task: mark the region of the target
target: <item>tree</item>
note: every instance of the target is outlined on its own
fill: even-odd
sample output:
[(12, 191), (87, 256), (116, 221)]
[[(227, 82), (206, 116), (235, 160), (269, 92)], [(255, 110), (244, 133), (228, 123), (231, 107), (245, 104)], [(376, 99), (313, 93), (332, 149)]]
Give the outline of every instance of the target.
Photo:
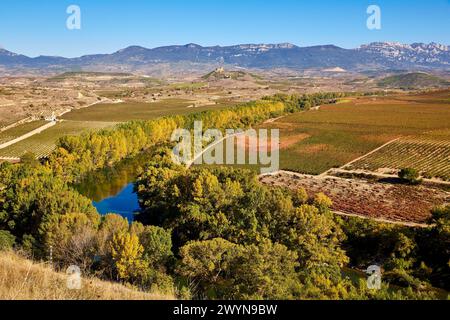
[(307, 203), (308, 199), (308, 195), (305, 189), (306, 188), (300, 187), (295, 191), (294, 201), (297, 206), (299, 206)]
[(301, 268), (307, 270), (325, 274), (335, 275), (340, 272), (340, 268), (348, 262), (348, 258), (340, 247), (340, 243), (346, 238), (341, 229), (334, 221), (329, 213), (321, 213), (316, 207), (309, 205), (303, 205), (296, 209), (295, 215), (290, 222), (292, 227), (289, 233), (291, 235), (285, 243), (289, 249), (297, 252)]
[[(59, 177), (54, 175), (50, 168), (40, 165), (32, 167), (28, 165), (18, 165), (14, 166), (7, 166), (1, 168), (0, 176), (5, 179), (2, 182), (3, 188), (0, 188), (0, 227), (11, 232), (15, 236), (20, 239), (32, 239), (36, 240), (28, 243), (40, 244), (44, 243), (48, 227), (61, 215), (74, 212), (84, 213), (90, 217), (96, 216), (97, 212), (93, 206), (91, 200), (81, 195), (70, 187)], [(30, 249), (36, 250), (35, 253), (39, 255), (47, 255), (44, 249), (41, 245)]]
[(144, 250), (143, 255), (145, 259), (154, 268), (163, 269), (173, 255), (172, 251), (172, 243), (171, 232), (159, 227), (155, 226), (145, 226), (143, 231), (138, 235), (140, 242), (143, 246)]
[(421, 183), (422, 180), (421, 180), (419, 172), (415, 169), (411, 168), (404, 168), (399, 171), (399, 178), (406, 182), (406, 183), (414, 185), (417, 184)]
[(111, 248), (112, 257), (118, 278), (125, 281), (131, 282), (144, 280), (148, 271), (148, 266), (143, 259), (144, 248), (139, 242), (138, 236), (125, 232), (120, 232), (122, 233), (115, 234), (110, 244)]
[(27, 152), (21, 156), (20, 161), (22, 164), (30, 166), (35, 166), (39, 164), (39, 162), (36, 158), (36, 156), (34, 153), (30, 152)]
[(432, 274), (430, 278), (434, 281), (431, 282), (436, 286), (450, 290), (450, 209), (450, 205), (435, 208), (432, 212), (432, 216), (429, 222), (434, 226), (418, 236), (417, 244), (419, 255), (427, 265), (428, 267), (432, 268)]
[(7, 250), (12, 249), (15, 243), (15, 237), (9, 232), (4, 230), (0, 230), (0, 251), (3, 251)]
[(108, 214), (103, 216), (102, 216), (100, 225), (96, 237), (96, 248), (99, 259), (97, 268), (99, 269), (110, 278), (114, 277), (115, 271), (114, 266), (114, 262), (112, 258), (112, 252), (110, 244), (112, 241), (114, 236), (118, 234), (128, 232), (129, 228), (128, 221), (124, 218), (119, 215), (115, 214)]
[(220, 238), (204, 241), (196, 241), (187, 244), (180, 249), (180, 256), (181, 260), (177, 272), (183, 276), (192, 279), (201, 293), (205, 293), (209, 290), (213, 290), (214, 294), (220, 297), (226, 289), (226, 278), (234, 258), (235, 253), (239, 246)]
[(191, 242), (180, 249), (181, 262), (177, 273), (194, 280), (200, 293), (207, 293), (209, 298), (230, 299), (289, 299), (294, 297), (299, 289), (300, 285), (295, 269), (298, 264), (296, 254), (288, 250), (284, 245), (274, 244), (269, 240), (264, 240), (258, 245), (243, 246), (234, 244), (223, 239), (217, 238), (212, 240)]
[(50, 223), (46, 235), (46, 246), (48, 250), (52, 246), (53, 261), (61, 266), (77, 265), (85, 272), (89, 272), (97, 252), (95, 249), (97, 230), (100, 222), (100, 215), (90, 217), (82, 213), (67, 213), (69, 214), (59, 216)]
[(332, 205), (333, 204), (330, 198), (324, 194), (322, 193), (317, 193), (314, 198), (314, 200), (313, 202), (316, 207), (322, 210), (328, 210)]
[(258, 244), (242, 247), (233, 264), (233, 268), (230, 273), (231, 282), (233, 286), (225, 299), (293, 299), (299, 294), (301, 287), (298, 275), (295, 270), (299, 266), (298, 257), (296, 253), (287, 249), (284, 245), (273, 243), (267, 239)]

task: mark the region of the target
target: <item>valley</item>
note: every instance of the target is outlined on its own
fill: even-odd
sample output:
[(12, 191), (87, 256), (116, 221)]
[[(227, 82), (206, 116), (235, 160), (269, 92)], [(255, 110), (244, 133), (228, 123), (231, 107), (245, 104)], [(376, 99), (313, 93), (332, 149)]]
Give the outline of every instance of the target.
[[(429, 305), (445, 307), (450, 299), (450, 21), (450, 1), (291, 1), (198, 1), (33, 1), (18, 0), (0, 2), (0, 315), (30, 315), (87, 317), (89, 304), (102, 317), (142, 314), (151, 319), (216, 318), (290, 319), (308, 314), (319, 316), (332, 311), (360, 318), (368, 312), (388, 315), (397, 308), (403, 318), (430, 312)], [(123, 301), (136, 300), (129, 309)]]
[[(449, 154), (450, 92), (437, 77), (406, 73), (394, 76), (389, 71), (370, 76), (337, 68), (294, 75), (283, 71), (240, 70), (220, 67), (202, 75), (179, 79), (158, 78), (131, 73), (71, 72), (45, 77), (16, 78), (14, 84), (6, 81), (0, 84), (0, 98), (11, 113), (0, 113), (3, 129), (0, 133), (0, 175), (4, 178), (0, 185), (0, 204), (9, 215), (7, 227), (25, 223), (34, 213), (18, 221), (24, 209), (59, 216), (49, 225), (56, 230), (41, 241), (45, 247), (51, 243), (56, 265), (60, 268), (70, 261), (83, 264), (87, 273), (94, 269), (109, 280), (108, 272), (117, 272), (108, 265), (110, 250), (105, 244), (120, 246), (119, 237), (133, 237), (147, 253), (139, 259), (146, 267), (135, 271), (147, 289), (122, 292), (119, 286), (116, 298), (158, 298), (187, 297), (176, 289), (190, 273), (185, 255), (191, 246), (216, 245), (226, 238), (234, 242), (219, 244), (239, 254), (245, 263), (252, 263), (241, 243), (252, 242), (261, 235), (287, 246), (278, 248), (269, 243), (267, 250), (290, 250), (301, 253), (303, 247), (286, 235), (307, 233), (309, 237), (321, 237), (321, 232), (341, 239), (321, 249), (341, 260), (334, 265), (347, 289), (340, 294), (344, 297), (373, 297), (371, 293), (352, 293), (361, 277), (350, 281), (345, 274), (361, 272), (375, 255), (373, 245), (359, 246), (370, 237), (382, 242), (386, 252), (378, 253), (392, 276), (387, 282), (396, 289), (384, 288), (379, 294), (388, 295), (445, 297), (448, 286), (434, 270), (435, 278), (421, 275), (417, 268), (408, 269), (408, 276), (391, 267), (397, 248), (412, 242), (430, 244), (423, 239), (441, 229), (440, 214), (450, 203), (450, 171)], [(279, 171), (259, 175), (259, 165), (176, 165), (168, 160), (172, 131), (178, 127), (191, 126), (194, 120), (204, 120), (208, 128), (278, 129), (280, 133), (279, 150)], [(422, 280), (424, 288), (411, 293), (404, 284), (410, 275)], [(83, 250), (91, 251), (94, 242), (105, 269), (100, 269)], [(421, 249), (409, 254), (440, 267), (441, 262), (429, 257)], [(406, 169), (417, 172), (416, 184), (399, 177), (400, 171)], [(32, 267), (38, 278), (44, 274), (59, 282), (59, 275), (40, 268)], [(153, 249), (146, 235), (159, 238), (168, 248)], [(151, 262), (152, 250), (164, 250), (164, 262)], [(183, 267), (174, 271), (168, 267), (170, 259), (182, 259)], [(330, 240), (309, 240), (313, 249)], [(137, 284), (124, 270), (121, 281)], [(158, 273), (149, 279), (144, 268), (155, 268)], [(76, 224), (75, 233), (58, 228)], [(182, 252), (180, 257), (173, 257), (172, 245)], [(304, 290), (299, 297), (312, 297), (313, 293)], [(75, 249), (76, 261), (65, 253)], [(301, 228), (303, 224), (317, 231), (311, 233)], [(235, 147), (249, 149), (250, 141)], [(5, 257), (25, 263), (13, 254)], [(22, 205), (12, 207), (5, 205), (16, 201)], [(0, 230), (7, 238), (12, 239), (9, 231)], [(195, 240), (205, 237), (209, 240), (187, 242), (191, 237)], [(29, 231), (39, 239), (39, 229)], [(72, 244), (74, 238), (81, 239), (79, 244)], [(308, 263), (316, 264), (315, 255)], [(45, 289), (39, 289), (44, 299)], [(69, 293), (61, 292), (64, 299)]]

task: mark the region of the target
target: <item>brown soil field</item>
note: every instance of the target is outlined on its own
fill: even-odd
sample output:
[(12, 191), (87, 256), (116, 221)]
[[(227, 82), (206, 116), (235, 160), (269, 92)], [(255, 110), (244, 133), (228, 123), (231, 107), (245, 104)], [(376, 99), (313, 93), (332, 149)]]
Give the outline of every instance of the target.
[(370, 218), (383, 219), (401, 222), (426, 223), (431, 216), (431, 210), (435, 207), (446, 203), (450, 203), (450, 193), (439, 189), (428, 188), (423, 186), (411, 186), (399, 184), (392, 184), (375, 182), (371, 182), (363, 180), (352, 180), (328, 176), (321, 178), (309, 175), (293, 174), (285, 172), (280, 172), (273, 175), (261, 176), (260, 181), (266, 185), (287, 187), (294, 190), (300, 187), (305, 188), (310, 196), (322, 192), (332, 199), (333, 203), (332, 209), (341, 212)]

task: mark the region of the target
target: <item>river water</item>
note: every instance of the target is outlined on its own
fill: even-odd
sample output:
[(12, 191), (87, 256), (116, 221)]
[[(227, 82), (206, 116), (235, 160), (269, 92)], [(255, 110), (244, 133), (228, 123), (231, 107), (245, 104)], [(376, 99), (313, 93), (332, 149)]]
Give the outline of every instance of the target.
[(98, 212), (103, 215), (110, 213), (118, 214), (128, 219), (128, 221), (132, 221), (135, 213), (139, 212), (139, 206), (137, 194), (134, 191), (134, 183), (139, 175), (142, 173), (145, 165), (152, 158), (148, 153), (143, 153), (131, 159), (126, 159), (111, 168), (106, 168), (92, 173), (85, 179), (75, 187), (81, 194), (91, 199)]

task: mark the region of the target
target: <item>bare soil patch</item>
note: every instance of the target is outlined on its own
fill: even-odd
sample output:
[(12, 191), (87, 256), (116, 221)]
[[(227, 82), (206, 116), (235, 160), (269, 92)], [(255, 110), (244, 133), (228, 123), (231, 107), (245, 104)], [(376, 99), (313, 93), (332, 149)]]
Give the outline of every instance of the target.
[(314, 176), (296, 174), (294, 175), (283, 172), (274, 175), (261, 177), (260, 181), (266, 185), (287, 187), (294, 190), (300, 187), (305, 188), (310, 196), (322, 192), (331, 198), (333, 202), (332, 209), (340, 212), (362, 216), (370, 218), (383, 219), (402, 222), (425, 223), (431, 216), (431, 211), (434, 207), (448, 203), (450, 203), (450, 193), (442, 190), (424, 187), (425, 186), (412, 186), (397, 184), (391, 184), (375, 182), (370, 182), (362, 180), (352, 180), (328, 176), (323, 178), (319, 178)]

